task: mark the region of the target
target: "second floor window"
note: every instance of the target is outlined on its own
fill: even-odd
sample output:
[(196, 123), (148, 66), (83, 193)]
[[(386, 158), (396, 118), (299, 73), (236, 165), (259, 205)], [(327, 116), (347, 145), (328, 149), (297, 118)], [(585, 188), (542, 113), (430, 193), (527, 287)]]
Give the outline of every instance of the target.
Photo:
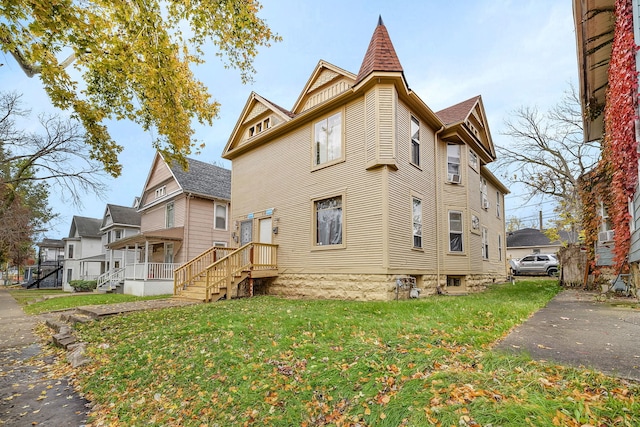
[(69, 259), (73, 259), (74, 257), (74, 246), (75, 245), (72, 244), (68, 245), (68, 257)]
[(314, 124), (314, 165), (318, 166), (342, 158), (342, 113), (338, 112)]
[(487, 183), (485, 178), (481, 176), (480, 181), (480, 189), (481, 207), (485, 210), (489, 208), (489, 202), (487, 194)]
[(606, 208), (603, 203), (600, 203), (600, 207), (599, 211), (601, 218), (600, 231), (598, 234), (598, 238), (600, 243), (612, 241), (614, 240), (614, 225), (610, 218)]
[(447, 144), (447, 168), (448, 174), (447, 178), (448, 182), (455, 183), (461, 183), (460, 158), (460, 145), (454, 144)]
[(227, 230), (227, 206), (224, 204), (215, 204), (215, 219), (214, 228), (220, 230)]
[(478, 171), (478, 167), (479, 163), (478, 162), (478, 156), (471, 150), (469, 150), (469, 164), (474, 170)]
[(420, 164), (420, 123), (416, 118), (412, 116), (411, 119), (411, 162), (417, 166), (421, 165)]
[(482, 227), (482, 258), (486, 260), (490, 259), (489, 258), (489, 252), (488, 235), (488, 231), (486, 227)]
[(173, 228), (174, 226), (174, 204), (169, 202), (166, 206), (166, 228)]
[(499, 191), (496, 191), (496, 214), (497, 218), (501, 218), (501, 196)]

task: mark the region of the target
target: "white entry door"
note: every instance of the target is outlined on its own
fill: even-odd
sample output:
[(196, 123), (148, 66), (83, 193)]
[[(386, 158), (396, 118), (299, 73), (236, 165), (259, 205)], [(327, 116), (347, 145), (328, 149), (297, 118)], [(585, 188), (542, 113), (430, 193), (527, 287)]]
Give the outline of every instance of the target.
[[(259, 242), (271, 244), (272, 242), (272, 218), (270, 217), (268, 218), (264, 218), (259, 220)], [(271, 264), (271, 247), (262, 247), (254, 253), (254, 262), (258, 264), (265, 265)]]
[(268, 218), (264, 218), (259, 220), (259, 243), (265, 243), (272, 244), (272, 218), (270, 217)]

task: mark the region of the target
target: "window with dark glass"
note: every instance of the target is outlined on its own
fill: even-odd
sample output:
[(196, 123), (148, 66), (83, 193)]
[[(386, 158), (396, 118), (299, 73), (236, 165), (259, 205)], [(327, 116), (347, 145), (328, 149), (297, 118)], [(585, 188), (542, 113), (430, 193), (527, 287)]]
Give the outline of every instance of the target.
[(413, 248), (422, 248), (422, 200), (414, 197), (413, 200)]
[(456, 211), (449, 211), (449, 248), (450, 252), (463, 252), (463, 229), (462, 212)]
[(174, 203), (170, 203), (166, 205), (166, 228), (170, 228), (174, 227)]
[(419, 167), (420, 164), (420, 123), (416, 118), (412, 116), (411, 119), (411, 162)]

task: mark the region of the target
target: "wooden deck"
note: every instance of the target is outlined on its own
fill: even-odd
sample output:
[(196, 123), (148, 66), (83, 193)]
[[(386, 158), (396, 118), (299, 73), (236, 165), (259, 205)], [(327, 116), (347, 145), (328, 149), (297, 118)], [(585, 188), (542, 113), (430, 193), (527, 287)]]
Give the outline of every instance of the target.
[(248, 279), (274, 277), (278, 275), (277, 260), (277, 245), (251, 242), (239, 248), (225, 248), (213, 247), (174, 271), (174, 296), (179, 298), (190, 299), (207, 302), (215, 301), (224, 297), (228, 298), (237, 295), (238, 285), (243, 281)]

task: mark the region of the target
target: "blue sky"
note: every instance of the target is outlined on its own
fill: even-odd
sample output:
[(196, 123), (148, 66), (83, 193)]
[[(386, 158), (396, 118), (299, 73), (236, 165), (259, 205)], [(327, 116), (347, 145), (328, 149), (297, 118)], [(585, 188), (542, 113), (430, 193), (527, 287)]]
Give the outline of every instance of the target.
[[(380, 14), (388, 31), (410, 86), (435, 112), (476, 95), (482, 95), (495, 145), (509, 144), (501, 134), (505, 121), (515, 109), (525, 104), (545, 109), (557, 102), (570, 83), (577, 84), (577, 66), (571, 2), (567, 0), (395, 0), (326, 0), (322, 2), (302, 0), (263, 0), (261, 15), (284, 40), (260, 51), (255, 64), (254, 84), (242, 85), (238, 71), (225, 69), (212, 50), (206, 64), (195, 69), (196, 76), (206, 84), (214, 99), (221, 103), (221, 113), (212, 127), (196, 126), (196, 137), (207, 145), (197, 159), (232, 167), (220, 155), (250, 93), (254, 91), (285, 108), (291, 108), (316, 65), (322, 59), (351, 72), (357, 73)], [(82, 208), (66, 203), (64, 195), (52, 194), (49, 203), (60, 216), (45, 236), (51, 238), (67, 237), (73, 215), (102, 218), (106, 203), (129, 206), (142, 191), (154, 154), (150, 144), (152, 138), (135, 125), (127, 122), (109, 122), (112, 138), (125, 147), (120, 156), (123, 172), (120, 178), (105, 180), (111, 189), (104, 200), (85, 194)], [(37, 78), (29, 79), (22, 72), (11, 56), (0, 53), (0, 90), (18, 90), (34, 113), (53, 110)], [(552, 204), (525, 204), (514, 188), (505, 203), (507, 215), (524, 218), (526, 223), (542, 209), (546, 218), (551, 216)]]

